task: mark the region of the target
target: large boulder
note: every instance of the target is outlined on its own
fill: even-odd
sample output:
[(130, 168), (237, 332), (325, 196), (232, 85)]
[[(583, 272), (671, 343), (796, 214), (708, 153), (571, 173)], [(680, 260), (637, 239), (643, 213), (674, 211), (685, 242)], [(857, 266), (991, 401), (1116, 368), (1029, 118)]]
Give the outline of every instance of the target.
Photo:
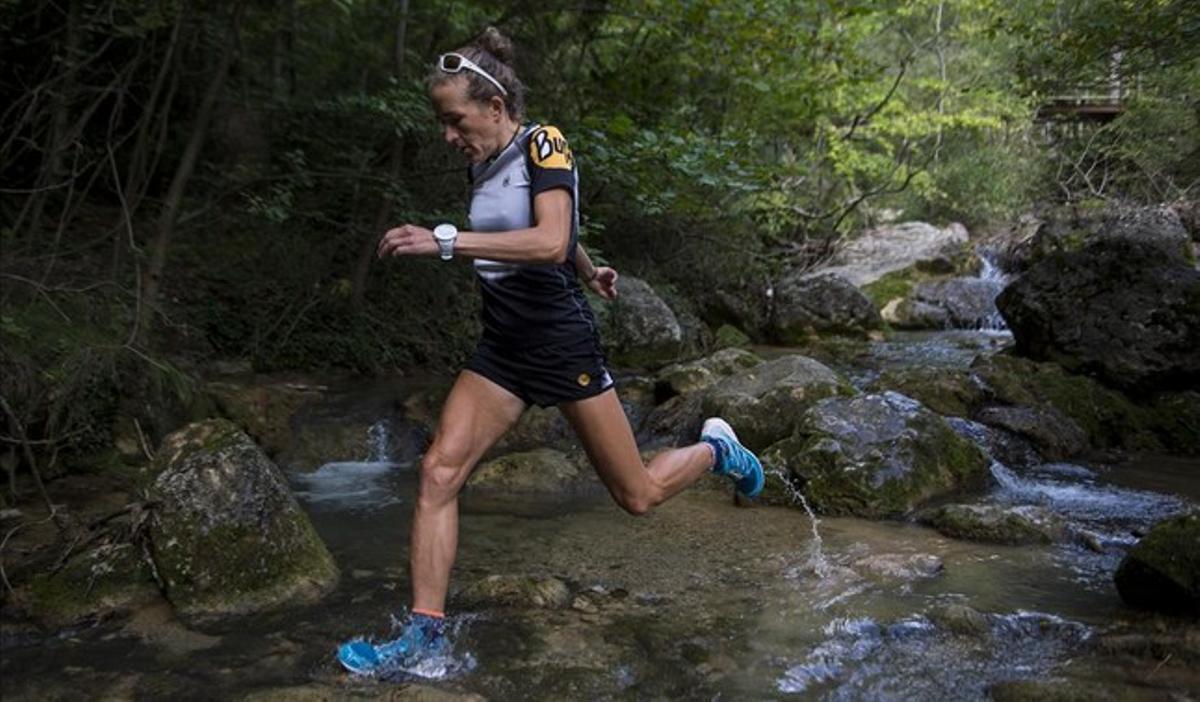
[(1200, 512), (1161, 521), (1122, 559), (1114, 577), (1116, 586), (1123, 600), (1131, 606), (1171, 613), (1200, 613)]
[(984, 485), (989, 479), (989, 460), (978, 447), (955, 433), (944, 420), (912, 399), (891, 391), (848, 398), (831, 398), (820, 401), (806, 411), (796, 435), (768, 449), (764, 455), (766, 463), (799, 479), (814, 508), (829, 514), (849, 514), (873, 518), (903, 516), (933, 499)]
[(1061, 461), (1078, 455), (1088, 448), (1088, 436), (1078, 424), (1051, 406), (995, 406), (985, 407), (976, 413), (975, 418), (980, 423), (1008, 431), (1030, 442), (1044, 459), (1052, 461)]
[(934, 270), (946, 270), (946, 265), (930, 263), (945, 261), (954, 269), (953, 261), (961, 256), (968, 243), (968, 232), (961, 224), (953, 223), (943, 229), (923, 222), (909, 222), (884, 226), (864, 232), (861, 236), (848, 242), (836, 255), (832, 263), (824, 272), (835, 273), (859, 287), (875, 282), (887, 274), (922, 264)]
[(292, 440), (290, 421), (301, 407), (320, 398), (327, 389), (323, 386), (291, 380), (269, 380), (257, 378), (248, 379), (236, 377), (231, 377), (209, 382), (205, 386), (205, 392), (213, 398), (222, 415), (232, 420), (244, 430), (273, 457), (290, 447)]
[(1159, 248), (1141, 242), (1117, 241), (1098, 243), (1080, 251), (1047, 258), (1033, 266), (1002, 292), (996, 303), (1014, 336), (1017, 353), (1034, 359), (1055, 361), (1071, 372), (1095, 374), (1113, 386), (1138, 392), (1200, 385), (1200, 287), (1200, 272), (1182, 261), (1164, 256)]
[(164, 581), (167, 596), (183, 616), (200, 619), (223, 615), (245, 614), (285, 604), (313, 602), (331, 590), (337, 584), (338, 572), (331, 556), (296, 501), (281, 471), (246, 434), (226, 419), (198, 422), (166, 437), (157, 454), (156, 469), (160, 471), (149, 492), (156, 506), (150, 529), (156, 567)]
[(1158, 251), (1166, 258), (1181, 261), (1190, 261), (1192, 256), (1191, 237), (1177, 211), (1169, 206), (1138, 206), (1098, 204), (1093, 206), (1081, 205), (1065, 207), (1047, 213), (1042, 225), (1028, 242), (1028, 263), (1032, 264), (1048, 257), (1081, 250), (1098, 243), (1112, 243), (1119, 242), (1143, 244)]
[(661, 365), (677, 357), (684, 348), (684, 331), (675, 313), (647, 282), (631, 276), (623, 276), (620, 281), (620, 297), (599, 312), (605, 323), (604, 337), (609, 353), (616, 362), (631, 365)]
[(882, 327), (882, 320), (873, 303), (854, 285), (836, 274), (821, 274), (813, 275), (794, 273), (784, 277), (776, 287), (769, 331), (774, 340), (784, 344), (797, 344), (818, 334), (827, 333), (861, 336)]
[(705, 392), (702, 404), (705, 416), (722, 416), (735, 428), (742, 442), (753, 450), (759, 450), (790, 435), (799, 422), (805, 410), (817, 401), (836, 395), (847, 395), (854, 392), (848, 383), (835, 372), (819, 362), (805, 356), (789, 355), (751, 367), (722, 381)]

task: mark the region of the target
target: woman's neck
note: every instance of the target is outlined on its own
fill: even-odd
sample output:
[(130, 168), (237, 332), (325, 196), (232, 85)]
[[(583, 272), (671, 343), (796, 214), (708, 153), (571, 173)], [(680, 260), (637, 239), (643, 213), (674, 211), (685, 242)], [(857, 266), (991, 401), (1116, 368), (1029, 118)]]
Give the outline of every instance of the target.
[(506, 119), (498, 125), (496, 139), (493, 150), (486, 160), (491, 161), (500, 155), (515, 138), (520, 129), (520, 123), (510, 119)]

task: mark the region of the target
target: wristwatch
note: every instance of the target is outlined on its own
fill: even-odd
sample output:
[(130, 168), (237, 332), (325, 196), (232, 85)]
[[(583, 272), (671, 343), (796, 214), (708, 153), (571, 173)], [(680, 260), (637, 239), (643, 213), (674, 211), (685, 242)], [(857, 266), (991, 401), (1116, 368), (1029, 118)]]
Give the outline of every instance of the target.
[(454, 246), (458, 233), (457, 229), (453, 224), (445, 223), (437, 226), (433, 231), (433, 235), (439, 248), (440, 258), (445, 261), (451, 260), (453, 256)]

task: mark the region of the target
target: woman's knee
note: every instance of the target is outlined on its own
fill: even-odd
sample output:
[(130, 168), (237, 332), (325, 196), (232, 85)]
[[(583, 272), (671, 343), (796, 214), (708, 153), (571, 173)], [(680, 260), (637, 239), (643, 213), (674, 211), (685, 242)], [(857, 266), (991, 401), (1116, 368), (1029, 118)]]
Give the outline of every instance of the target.
[(465, 474), (469, 469), (467, 457), (463, 453), (439, 447), (435, 444), (422, 459), (420, 469), (420, 478), (417, 498), (424, 502), (441, 503), (447, 502), (455, 498), (465, 481)]

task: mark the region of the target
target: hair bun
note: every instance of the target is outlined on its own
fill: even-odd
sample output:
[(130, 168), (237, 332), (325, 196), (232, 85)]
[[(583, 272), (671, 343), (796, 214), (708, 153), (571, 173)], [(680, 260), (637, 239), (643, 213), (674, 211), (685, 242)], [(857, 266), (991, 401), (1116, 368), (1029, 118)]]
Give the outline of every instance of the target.
[(502, 63), (511, 65), (514, 58), (514, 43), (494, 26), (488, 26), (475, 41), (476, 45), (489, 53)]

